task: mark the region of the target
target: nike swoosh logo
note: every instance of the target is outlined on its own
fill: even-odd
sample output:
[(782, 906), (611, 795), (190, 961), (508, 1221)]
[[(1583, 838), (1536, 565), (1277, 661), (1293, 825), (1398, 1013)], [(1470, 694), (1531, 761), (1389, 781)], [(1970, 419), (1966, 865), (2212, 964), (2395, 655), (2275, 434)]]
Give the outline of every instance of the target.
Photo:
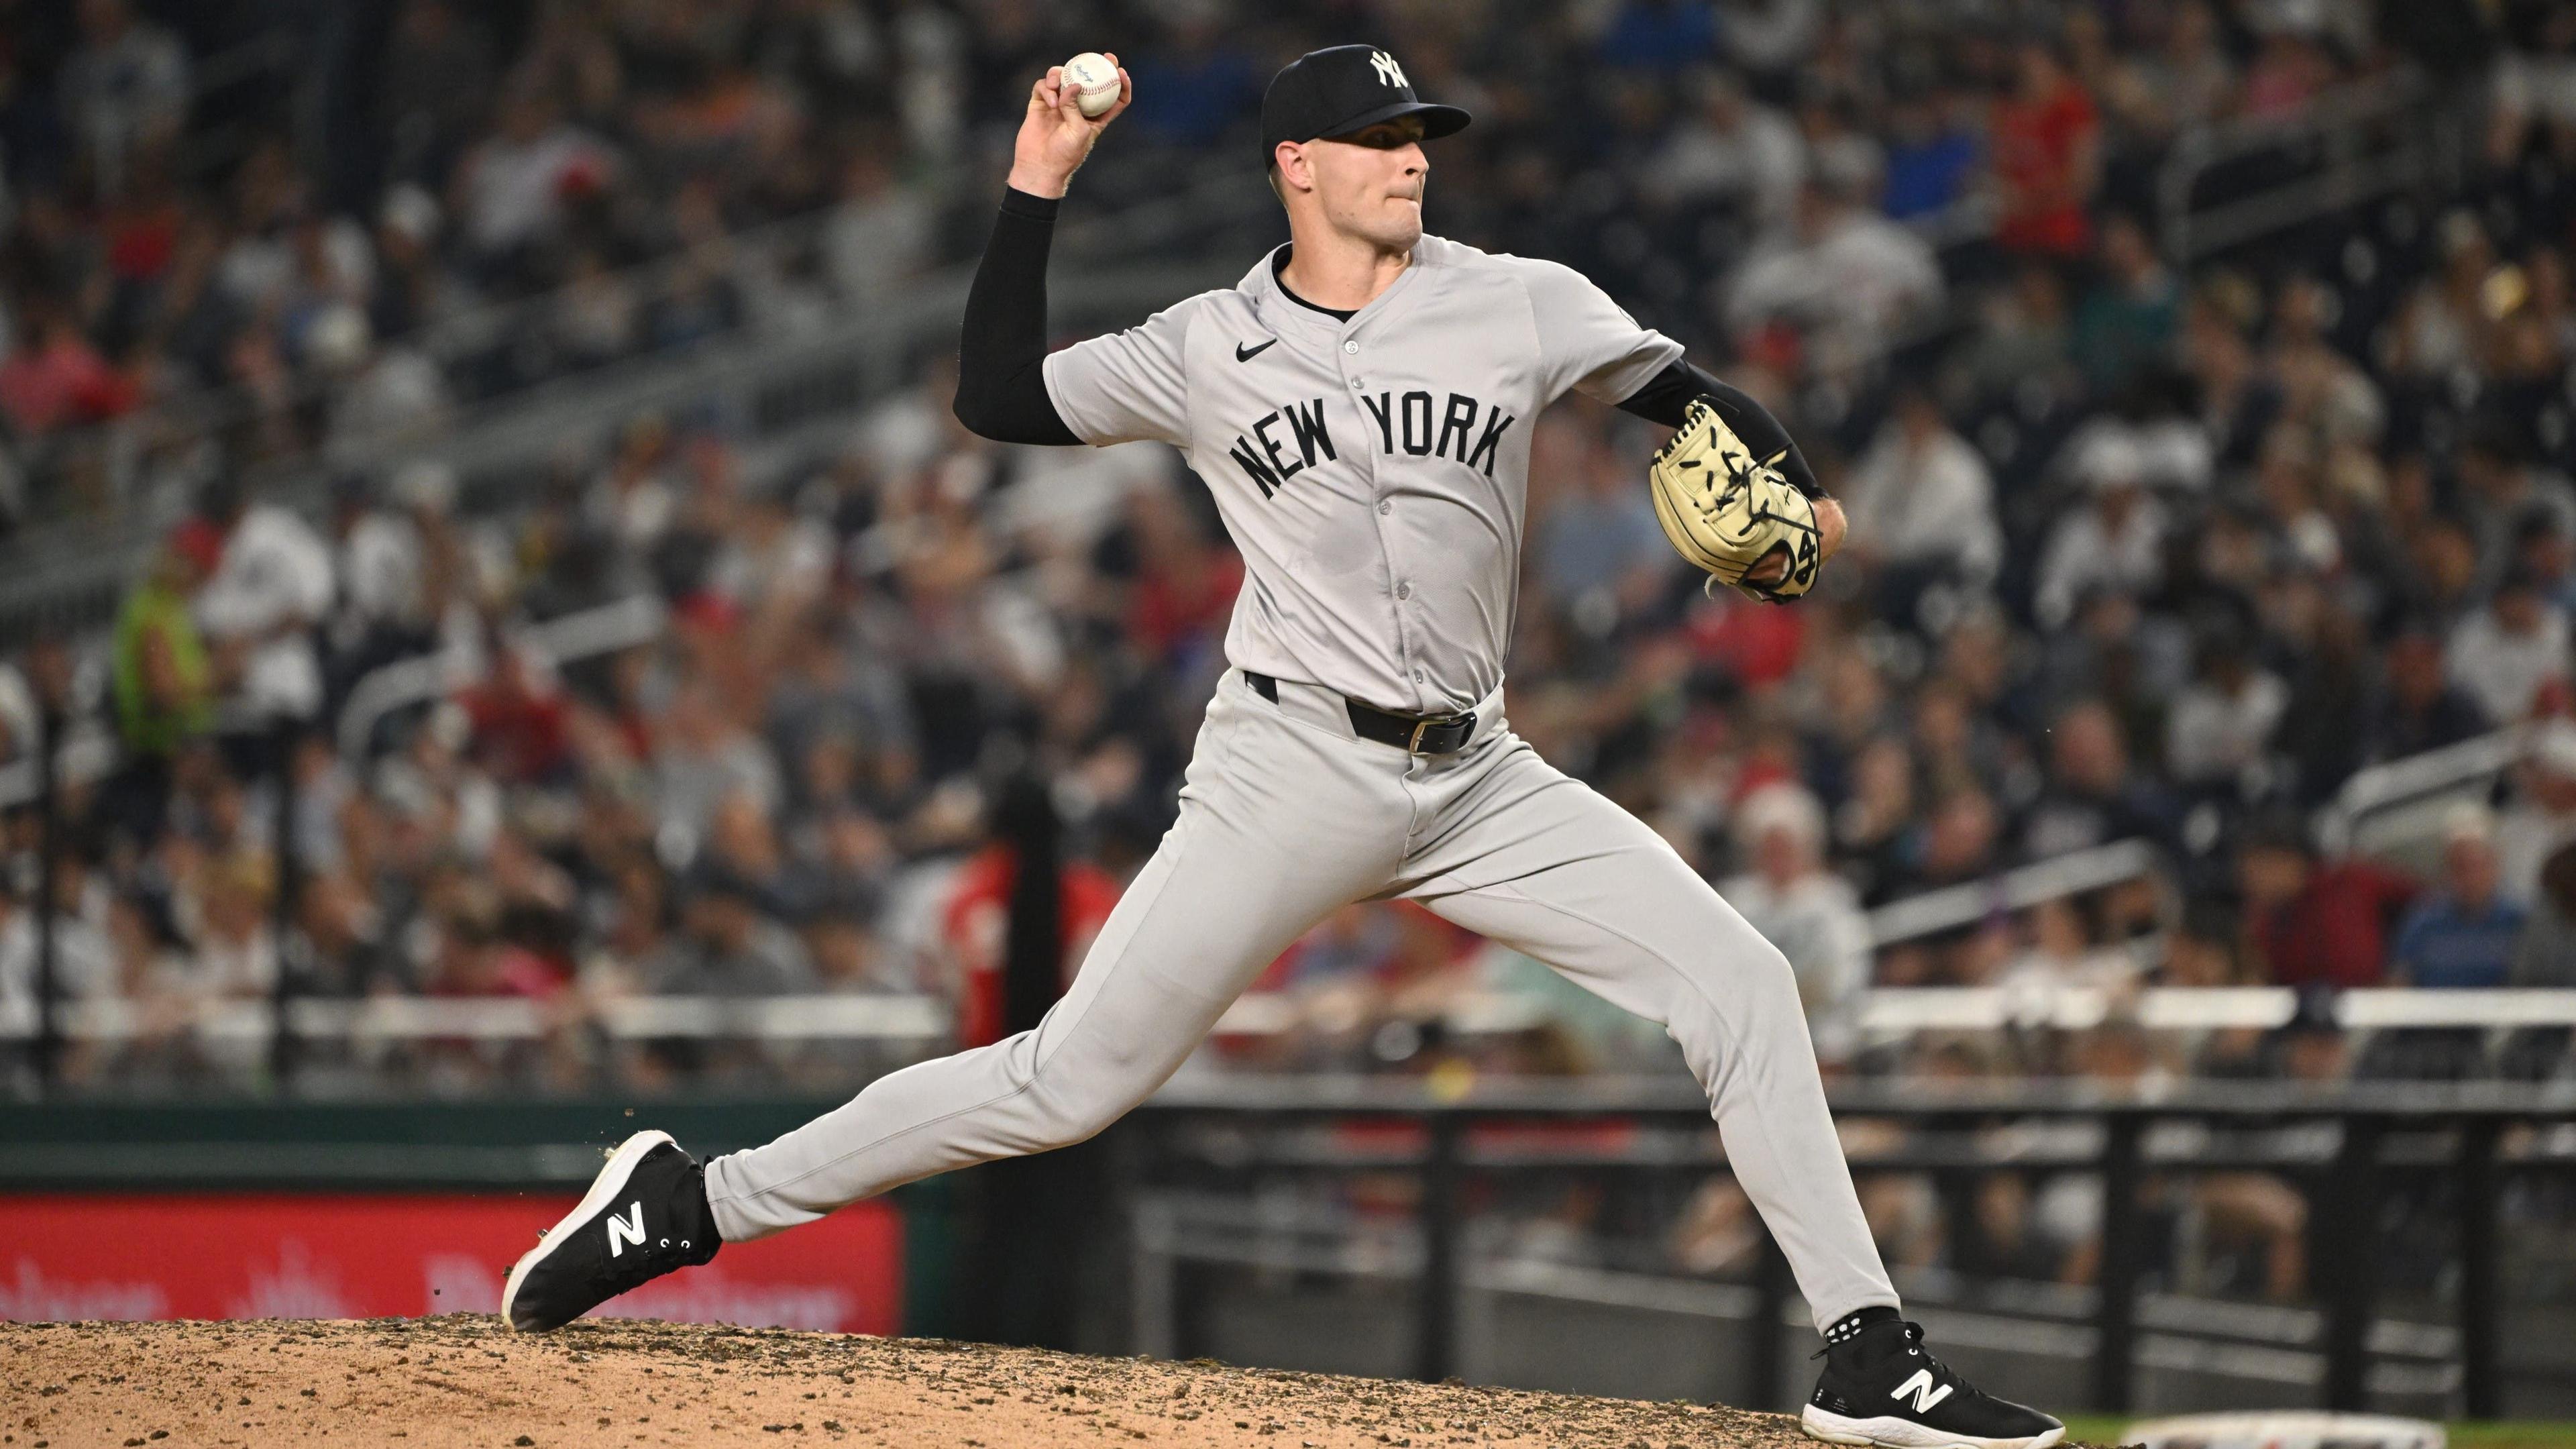
[(1238, 362), (1245, 362), (1277, 343), (1278, 339), (1274, 336), (1257, 346), (1247, 347), (1243, 344), (1238, 343), (1235, 353)]

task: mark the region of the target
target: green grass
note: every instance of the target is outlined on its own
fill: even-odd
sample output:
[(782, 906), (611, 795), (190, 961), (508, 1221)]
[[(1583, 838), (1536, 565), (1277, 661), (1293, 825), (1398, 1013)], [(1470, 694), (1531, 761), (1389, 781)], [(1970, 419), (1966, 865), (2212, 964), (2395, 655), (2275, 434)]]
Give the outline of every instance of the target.
[[(2576, 1449), (2576, 1422), (2524, 1421), (2455, 1421), (2447, 1425), (2449, 1449)], [(2068, 1438), (2093, 1444), (2114, 1445), (2121, 1443), (2123, 1432), (2133, 1420), (2129, 1416), (2067, 1416)]]

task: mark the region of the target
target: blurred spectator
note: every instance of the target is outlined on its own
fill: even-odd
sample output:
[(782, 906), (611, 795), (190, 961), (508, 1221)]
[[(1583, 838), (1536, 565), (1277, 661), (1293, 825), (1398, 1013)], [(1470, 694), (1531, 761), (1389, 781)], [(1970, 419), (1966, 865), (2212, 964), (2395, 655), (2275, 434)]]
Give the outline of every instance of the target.
[(2519, 159), (2532, 132), (2563, 135), (2576, 130), (2576, 18), (2560, 7), (2543, 4), (2506, 7), (2506, 52), (2495, 70), (2493, 106), (2489, 122), (2488, 157), (2498, 166), (2507, 166)]
[(846, 299), (866, 304), (887, 300), (925, 266), (932, 252), (935, 212), (919, 189), (898, 185), (890, 157), (867, 143), (854, 151), (841, 174), (839, 199), (826, 226), (823, 244), (830, 273)]
[[(2362, 753), (2366, 762), (2377, 763), (2451, 745), (2486, 732), (2492, 725), (2474, 697), (2450, 681), (2441, 636), (2418, 622), (2402, 626), (2385, 647), (2380, 688), (2376, 690), (2364, 730)], [(2570, 773), (2576, 773), (2576, 740), (2572, 740), (2567, 751)]]
[(1825, 822), (1821, 805), (1802, 787), (1782, 782), (1757, 789), (1738, 806), (1733, 828), (1754, 869), (1720, 882), (1719, 893), (1790, 960), (1819, 1060), (1831, 1067), (1846, 1063), (1857, 1048), (1859, 995), (1869, 984), (1871, 941), (1867, 920), (1850, 885), (1824, 868)]
[(195, 600), (195, 614), (210, 643), (238, 662), (238, 686), (228, 700), (234, 715), (227, 729), (263, 730), (273, 721), (310, 719), (322, 706), (322, 681), (314, 634), (333, 601), (334, 579), (329, 549), (297, 512), (275, 503), (248, 505), (239, 486), (228, 481), (209, 488), (200, 503), (205, 518), (223, 533), (222, 560)]
[(134, 16), (126, 0), (82, 0), (77, 9), (81, 44), (65, 59), (59, 80), (62, 108), (104, 191), (119, 191), (138, 153), (172, 143), (186, 114), (191, 91), (190, 66), (186, 51), (170, 32)]
[(1846, 191), (1822, 182), (1809, 182), (1798, 192), (1793, 223), (1764, 242), (1739, 272), (1725, 302), (1728, 324), (1742, 334), (1752, 332), (1768, 321), (1789, 321), (1806, 333), (1820, 350), (1817, 366), (1832, 372), (1880, 360), (1909, 325), (1926, 317), (1943, 299), (1944, 281), (1932, 248), (1914, 233), (1853, 202)]
[(2331, 1086), (2348, 1080), (2352, 1072), (2351, 1042), (2341, 1028), (2334, 991), (2311, 986), (2299, 992), (2291, 1019), (2271, 1035), (2264, 1050), (2274, 1076), (2295, 1082)]
[(1752, 224), (1762, 230), (1789, 225), (1806, 170), (1805, 148), (1796, 127), (1785, 117), (1747, 97), (1739, 80), (1721, 70), (1695, 72), (1687, 84), (1697, 107), (1676, 124), (1647, 169), (1648, 185), (1656, 198), (1667, 205), (1725, 204), (1747, 206)]
[(996, 840), (963, 861), (952, 881), (942, 913), (941, 934), (957, 975), (954, 989), (959, 1008), (959, 1040), (966, 1045), (988, 1044), (1034, 1023), (1010, 1021), (1016, 983), (1009, 978), (1017, 912), (1027, 905), (1043, 905), (1044, 888), (1024, 894), (1023, 859), (1056, 860), (1052, 935), (1061, 947), (1053, 991), (1030, 1012), (1028, 1002), (1017, 1005), (1033, 1017), (1068, 986), (1119, 896), (1118, 884), (1092, 863), (1060, 859), (1060, 826), (1044, 790), (1019, 781), (1007, 788), (997, 818)]
[(2146, 459), (2133, 437), (2103, 434), (2080, 465), (2089, 499), (2064, 514), (2049, 534), (2039, 557), (2033, 610), (2045, 627), (2059, 628), (2073, 616), (2075, 603), (2096, 586), (2134, 595), (2149, 593), (2162, 576), (2166, 529), (2165, 509), (2144, 490)]
[(2493, 818), (2483, 806), (2470, 805), (2457, 808), (2445, 825), (2442, 874), (2439, 885), (2407, 911), (2391, 950), (2390, 975), (2395, 982), (2422, 987), (2501, 987), (2507, 983), (2516, 943), (2523, 933), (2528, 912), (2524, 903), (2500, 895)]
[[(1592, 608), (1596, 602), (1637, 602), (1641, 584), (1649, 595), (1660, 580), (1670, 547), (1654, 514), (1652, 501), (1634, 486), (1633, 471), (1605, 449), (1584, 452), (1572, 482), (1535, 522), (1534, 577), (1547, 596), (1562, 606)], [(1620, 610), (1612, 603), (1609, 618), (1615, 620)]]
[(2099, 182), (2101, 166), (2099, 124), (2095, 106), (2079, 81), (2066, 70), (2061, 53), (2046, 39), (2029, 38), (2015, 49), (2012, 92), (1995, 104), (1988, 124), (2004, 208), (1996, 239), (2010, 250), (2064, 257), (2080, 256), (2091, 243), (2091, 225), (2086, 209)]
[(217, 679), (214, 666), (196, 626), (193, 609), (197, 595), (219, 566), (223, 543), (215, 526), (193, 518), (172, 532), (150, 571), (126, 599), (119, 612), (111, 648), (110, 670), (118, 736), (124, 754), (119, 773), (106, 789), (101, 814), (134, 842), (147, 843), (159, 837), (172, 786), (172, 760), (181, 747), (212, 729)]
[(2258, 667), (2233, 628), (2221, 625), (2206, 632), (2197, 649), (2197, 677), (2174, 702), (2167, 724), (2166, 755), (2171, 776), (2184, 787), (2214, 787), (2248, 780), (2265, 766), (2267, 747), (2290, 702), (2289, 688), (2276, 676)]
[(17, 320), (16, 345), (0, 363), (0, 413), (20, 434), (37, 437), (60, 428), (109, 419), (131, 410), (140, 398), (135, 384), (111, 365), (81, 332), (76, 321), (55, 303), (38, 300)]
[(2459, 451), (2457, 469), (2460, 491), (2477, 541), (2481, 583), (2494, 586), (2515, 564), (2517, 531), (2535, 514), (2548, 518), (2562, 535), (2576, 536), (2576, 490), (2563, 475), (2538, 469), (2529, 462), (2516, 425), (2491, 414), (2473, 424)]
[(2530, 714), (2534, 700), (2545, 685), (2565, 686), (2568, 680), (2570, 636), (2567, 616), (2545, 604), (2534, 576), (2518, 569), (2506, 576), (2484, 607), (2468, 615), (2453, 629), (2446, 654), (2449, 679), (2475, 701), (2486, 718), (2505, 723), (2519, 722)]
[(2113, 215), (2102, 224), (2097, 255), (2101, 278), (2076, 311), (2073, 340), (2074, 356), (2099, 396), (2117, 396), (2141, 371), (2164, 360), (2179, 326), (2181, 282), (2157, 255), (2138, 222), (2124, 215)]
[(2178, 824), (2176, 805), (2150, 775), (2135, 768), (2113, 712), (2098, 699), (2077, 699), (2058, 711), (2049, 733), (2048, 783), (2023, 818), (2020, 839), (2021, 855), (2030, 861), (2042, 861), (2078, 850), (2134, 838), (2170, 840)]
[(527, 78), (514, 81), (500, 103), (496, 131), (460, 161), (453, 188), (454, 208), (486, 274), (500, 278), (523, 259), (523, 249), (555, 236), (570, 204), (607, 185), (615, 160), (604, 146), (561, 118), (556, 100)]
[(1715, 53), (1719, 31), (1716, 7), (1705, 0), (1625, 0), (1612, 14), (1597, 43), (1601, 60), (1614, 67), (1653, 70), (1674, 69), (1706, 58)]
[(1938, 215), (1965, 199), (1975, 182), (1980, 150), (1978, 132), (1960, 113), (1962, 105), (1956, 92), (1936, 91), (1928, 95), (1900, 95), (1891, 99), (1881, 206), (1888, 216), (1899, 220)]
[(2561, 847), (2550, 855), (2539, 870), (2539, 889), (2521, 939), (2515, 943), (2509, 982), (2514, 987), (2559, 989), (2576, 988), (2576, 847)]
[(798, 993), (813, 989), (812, 965), (800, 940), (764, 910), (763, 894), (756, 885), (718, 866), (700, 872), (689, 887), (680, 933), (644, 971), (651, 990), (668, 995), (751, 997)]
[(2496, 828), (2501, 892), (2510, 898), (2531, 903), (2540, 897), (2542, 863), (2576, 838), (2576, 722), (2553, 718), (2536, 726), (2528, 756), (2513, 774), (2514, 789)]
[(2237, 851), (2237, 873), (2248, 952), (2271, 984), (2344, 988), (2380, 984), (2385, 972), (2387, 935), (2392, 917), (2416, 895), (2415, 883), (2392, 870), (2360, 859), (2320, 860), (2307, 841), (2304, 824), (2294, 817), (2265, 819), (2249, 828)]
[(1974, 448), (1950, 428), (1933, 396), (1917, 387), (1899, 393), (1889, 419), (1853, 469), (1841, 493), (1851, 523), (1845, 546), (1855, 559), (1926, 579), (1946, 579), (1981, 591), (2001, 569), (2003, 543), (1988, 466)]

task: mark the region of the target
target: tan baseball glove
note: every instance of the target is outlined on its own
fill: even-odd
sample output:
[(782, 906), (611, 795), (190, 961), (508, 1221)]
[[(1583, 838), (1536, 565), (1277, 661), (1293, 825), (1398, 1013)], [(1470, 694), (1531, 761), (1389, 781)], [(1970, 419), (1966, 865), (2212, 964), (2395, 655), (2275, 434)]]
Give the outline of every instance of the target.
[[(1650, 486), (1659, 523), (1678, 553), (1716, 580), (1758, 599), (1781, 604), (1809, 592), (1822, 561), (1815, 505), (1773, 466), (1777, 459), (1757, 461), (1708, 400), (1702, 399), (1691, 403), (1683, 425), (1650, 461)], [(1780, 578), (1766, 585), (1746, 582), (1746, 574), (1773, 552), (1784, 552), (1788, 566)]]

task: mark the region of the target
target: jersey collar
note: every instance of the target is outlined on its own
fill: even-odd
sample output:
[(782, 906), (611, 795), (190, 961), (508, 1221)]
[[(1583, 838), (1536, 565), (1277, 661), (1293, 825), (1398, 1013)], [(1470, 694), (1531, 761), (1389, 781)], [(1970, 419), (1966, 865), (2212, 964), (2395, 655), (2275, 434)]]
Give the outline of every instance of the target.
[(1237, 286), (1248, 297), (1260, 322), (1277, 334), (1336, 340), (1360, 330), (1398, 304), (1434, 256), (1436, 239), (1427, 233), (1417, 243), (1407, 267), (1392, 284), (1345, 322), (1299, 302), (1287, 294), (1274, 273), (1280, 256), (1290, 244), (1284, 242), (1263, 255)]

